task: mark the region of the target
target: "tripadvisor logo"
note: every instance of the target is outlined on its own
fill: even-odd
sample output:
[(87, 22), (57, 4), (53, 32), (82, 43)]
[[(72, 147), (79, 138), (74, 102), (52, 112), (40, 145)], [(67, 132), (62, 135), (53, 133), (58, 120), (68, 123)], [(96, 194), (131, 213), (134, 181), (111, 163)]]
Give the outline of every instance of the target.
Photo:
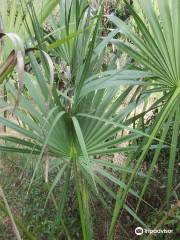
[(165, 233), (166, 234), (173, 233), (173, 230), (171, 229), (153, 229), (155, 230), (148, 229), (144, 229), (141, 227), (136, 227), (135, 232), (136, 235), (142, 235), (143, 233), (147, 234), (145, 233), (152, 234)]
[(135, 234), (138, 235), (142, 235), (144, 231), (143, 228), (139, 227), (138, 226), (135, 230)]

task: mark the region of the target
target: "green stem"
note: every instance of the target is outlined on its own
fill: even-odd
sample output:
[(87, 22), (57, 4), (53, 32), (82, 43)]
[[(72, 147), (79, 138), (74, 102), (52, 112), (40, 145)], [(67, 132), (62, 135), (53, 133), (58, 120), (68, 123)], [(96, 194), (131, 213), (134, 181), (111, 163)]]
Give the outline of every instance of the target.
[(75, 154), (72, 160), (73, 160), (74, 177), (75, 179), (75, 184), (77, 195), (79, 208), (80, 214), (80, 218), (82, 230), (83, 238), (84, 240), (88, 240), (89, 237), (88, 236), (86, 227), (90, 227), (88, 226), (86, 226), (86, 222), (84, 213), (83, 209), (83, 205), (81, 189), (80, 186), (81, 186), (80, 181), (80, 176), (78, 172), (77, 161), (76, 156)]
[(175, 120), (173, 128), (172, 139), (170, 151), (169, 165), (168, 168), (168, 180), (167, 185), (166, 200), (169, 204), (169, 201), (171, 194), (173, 190), (173, 173), (175, 165), (176, 155), (176, 150), (178, 142), (179, 132), (180, 125), (179, 118), (180, 120), (180, 115), (179, 100), (178, 102), (175, 115)]
[[(7, 93), (6, 86), (4, 86), (4, 100), (7, 104)], [(7, 112), (5, 109), (4, 114), (4, 118), (7, 118)], [(6, 133), (6, 126), (4, 126), (4, 133)]]

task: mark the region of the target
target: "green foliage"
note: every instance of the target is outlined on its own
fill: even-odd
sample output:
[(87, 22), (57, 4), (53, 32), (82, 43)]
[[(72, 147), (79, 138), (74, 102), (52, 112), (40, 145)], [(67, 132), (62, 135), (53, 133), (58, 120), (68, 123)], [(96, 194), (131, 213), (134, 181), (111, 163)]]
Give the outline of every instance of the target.
[[(141, 0), (139, 3), (143, 11), (138, 15), (131, 5), (125, 1), (129, 12), (133, 17), (138, 29), (137, 33), (116, 16), (110, 14), (109, 19), (117, 28), (106, 37), (102, 38), (104, 1), (99, 1), (95, 9), (92, 9), (91, 3), (87, 0), (63, 0), (59, 1), (32, 1), (19, 3), (12, 1), (14, 8), (4, 4), (2, 18), (9, 22), (5, 28), (9, 29), (13, 28), (21, 37), (22, 41), (17, 35), (1, 33), (1, 39), (7, 35), (13, 43), (7, 50), (15, 49), (5, 63), (0, 68), (0, 80), (3, 81), (11, 73), (17, 62), (18, 81), (25, 86), (19, 90), (14, 82), (16, 75), (11, 75), (12, 81), (8, 81), (5, 86), (11, 98), (6, 102), (0, 99), (0, 103), (17, 121), (0, 116), (0, 124), (16, 132), (17, 136), (1, 135), (0, 139), (4, 142), (0, 146), (0, 152), (14, 152), (27, 155), (33, 164), (33, 171), (29, 185), (29, 192), (34, 183), (41, 175), (42, 168), (46, 185), (48, 190), (45, 202), (46, 208), (51, 200), (54, 205), (55, 212), (52, 227), (47, 234), (49, 239), (56, 239), (58, 228), (70, 240), (72, 233), (67, 225), (69, 221), (66, 217), (66, 209), (69, 198), (70, 192), (73, 191), (78, 208), (83, 240), (89, 240), (94, 239), (93, 217), (94, 213), (93, 204), (97, 199), (108, 212), (108, 201), (116, 201), (112, 218), (108, 239), (113, 239), (116, 224), (122, 210), (126, 211), (141, 225), (146, 227), (146, 223), (138, 216), (137, 211), (140, 204), (151, 180), (154, 168), (162, 151), (166, 146), (169, 150), (169, 160), (167, 174), (167, 186), (166, 203), (174, 193), (173, 176), (179, 135), (180, 111), (180, 73), (179, 69), (180, 55), (178, 38), (179, 34), (179, 23), (180, 5), (178, 1), (166, 0), (159, 2), (158, 9), (150, 0)], [(104, 59), (106, 48), (111, 49), (108, 43), (113, 43), (120, 51), (125, 52), (136, 62), (136, 66), (131, 65), (118, 70), (112, 58), (112, 63), (104, 67)], [(121, 166), (106, 160), (106, 156), (116, 153), (123, 153), (126, 157), (125, 163)], [(141, 129), (141, 125), (144, 120), (145, 115), (154, 109), (158, 111), (149, 127)], [(141, 172), (142, 164), (150, 150), (153, 150), (151, 163), (146, 175)], [(146, 102), (152, 93), (157, 94), (161, 93), (156, 101), (150, 107), (146, 107)], [(134, 180), (142, 177), (144, 183), (140, 193), (135, 189)], [(133, 197), (138, 202), (136, 211), (126, 200), (129, 195)], [(129, 40), (125, 43), (114, 38), (119, 32)], [(136, 109), (144, 103), (145, 107), (137, 114)], [(169, 144), (168, 132), (172, 128), (171, 142)], [(42, 24), (48, 16), (46, 31)], [(42, 232), (49, 223), (43, 221)], [(41, 213), (42, 206), (34, 205)], [(57, 17), (52, 10), (56, 7)], [(108, 193), (108, 198), (104, 198), (104, 193)], [(18, 99), (14, 108), (14, 99)], [(24, 17), (24, 10), (28, 11)], [(22, 61), (25, 53), (27, 57)], [(59, 186), (58, 195), (55, 194)], [(19, 5), (21, 10), (17, 12)], [(11, 14), (7, 14), (9, 8)], [(26, 66), (24, 72), (24, 62)]]
[[(30, 31), (34, 30), (33, 29), (30, 18), (28, 9), (32, 2), (37, 12), (37, 17), (40, 23), (43, 23), (44, 21), (55, 7), (58, 4), (59, 0), (54, 0), (50, 1), (46, 0), (40, 1), (34, 0), (36, 1), (21, 1), (11, 0), (9, 1), (3, 1), (1, 5), (0, 16), (0, 47), (1, 51), (0, 62), (0, 83), (2, 83), (13, 70), (15, 66), (18, 61), (18, 55), (17, 53), (19, 49), (24, 53), (23, 44), (27, 41), (28, 33), (26, 29), (27, 24)], [(1, 38), (5, 36), (9, 38), (6, 40)]]
[[(110, 17), (114, 24), (118, 26), (119, 30), (129, 38), (133, 42), (137, 49), (137, 50), (130, 47), (121, 42), (116, 41), (117, 45), (123, 50), (124, 50), (140, 63), (145, 68), (151, 71), (154, 76), (154, 81), (149, 84), (155, 89), (160, 88), (162, 92), (166, 92), (162, 107), (159, 112), (149, 133), (152, 137), (144, 141), (144, 148), (138, 159), (133, 173), (128, 182), (128, 186), (121, 198), (120, 202), (116, 202), (119, 207), (115, 208), (116, 214), (114, 211), (114, 218), (112, 222), (112, 230), (114, 224), (117, 219), (120, 210), (123, 206), (123, 204), (128, 192), (128, 187), (130, 187), (135, 176), (136, 171), (140, 168), (142, 162), (146, 156), (154, 138), (162, 129), (165, 129), (160, 139), (161, 141), (155, 152), (153, 162), (147, 175), (150, 176), (157, 161), (162, 148), (162, 144), (165, 140), (169, 126), (171, 125), (173, 129), (172, 141), (171, 141), (168, 171), (167, 186), (167, 199), (168, 201), (173, 190), (173, 176), (178, 138), (179, 124), (179, 101), (180, 97), (179, 84), (180, 79), (179, 64), (180, 57), (179, 44), (176, 37), (179, 35), (179, 20), (180, 6), (179, 1), (163, 1), (159, 2), (160, 21), (153, 7), (152, 1), (141, 0), (141, 6), (142, 8), (151, 28), (152, 34), (148, 29), (142, 20), (130, 6), (128, 7), (132, 13), (137, 25), (143, 36), (143, 39), (133, 33), (124, 22), (114, 16)], [(148, 176), (144, 186), (141, 194), (141, 198), (143, 196), (149, 181), (149, 177)], [(171, 121), (172, 115), (173, 117), (172, 123)]]

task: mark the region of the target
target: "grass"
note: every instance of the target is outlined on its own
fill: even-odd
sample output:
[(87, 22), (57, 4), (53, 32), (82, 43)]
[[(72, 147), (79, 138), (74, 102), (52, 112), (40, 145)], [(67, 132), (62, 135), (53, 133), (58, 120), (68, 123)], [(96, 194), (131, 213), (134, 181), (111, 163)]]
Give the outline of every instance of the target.
[[(61, 226), (54, 229), (54, 220), (56, 215), (56, 210), (50, 198), (45, 208), (45, 203), (47, 198), (48, 192), (47, 186), (44, 181), (42, 173), (39, 173), (39, 177), (35, 180), (28, 194), (27, 193), (32, 174), (33, 174), (33, 167), (31, 164), (24, 169), (27, 156), (17, 155), (18, 154), (9, 155), (5, 158), (3, 157), (0, 175), (0, 181), (7, 196), (8, 201), (14, 215), (19, 217), (31, 232), (35, 235), (37, 239), (49, 239), (50, 234), (53, 229), (55, 230), (55, 239), (61, 239), (65, 234)], [(158, 176), (158, 182), (153, 182), (150, 186), (151, 191), (146, 193), (144, 199), (153, 206), (154, 210), (149, 206), (143, 203), (137, 214), (151, 226), (156, 226), (166, 214), (166, 212), (162, 196), (165, 196), (164, 181), (164, 172), (167, 166), (163, 160), (166, 156), (166, 152), (160, 155), (162, 159), (156, 167), (156, 173), (154, 177)], [(71, 189), (68, 195), (68, 200), (66, 204), (66, 213), (65, 222), (71, 235), (71, 239), (78, 239), (82, 238), (81, 232), (81, 228), (79, 224), (79, 213), (77, 209), (78, 204), (75, 197), (73, 185), (71, 185)], [(110, 215), (108, 215), (106, 211), (102, 214), (104, 210), (99, 201), (95, 201), (94, 210), (96, 213), (93, 219), (96, 227), (94, 230), (95, 234), (95, 239), (107, 239), (107, 229), (110, 224)], [(124, 240), (135, 237), (134, 232), (135, 227), (140, 225), (135, 219), (124, 211), (122, 217), (118, 222), (115, 234), (115, 236), (119, 236), (120, 233)], [(174, 234), (169, 236), (167, 235), (159, 235), (158, 233), (157, 239), (176, 239), (178, 231), (178, 225), (180, 213), (178, 208), (173, 215), (167, 218), (162, 227), (174, 230)], [(15, 239), (12, 229), (11, 223), (8, 217), (2, 217), (0, 225), (0, 239)], [(128, 195), (127, 202), (131, 207), (135, 207), (137, 203), (137, 199)], [(109, 204), (111, 210), (113, 207), (114, 201), (108, 197), (105, 191), (101, 194), (103, 194)], [(55, 186), (54, 196), (57, 200), (59, 197), (59, 190), (61, 187), (60, 183)], [(144, 164), (143, 169), (147, 169), (151, 158), (151, 152), (150, 152), (147, 159)], [(135, 189), (141, 189), (143, 182), (139, 180), (134, 184)], [(49, 181), (51, 182), (56, 174), (56, 171), (49, 176)], [(110, 186), (116, 191), (118, 187), (115, 185)], [(109, 161), (112, 161), (113, 157), (109, 156)], [(110, 185), (110, 182), (106, 180), (106, 184)], [(175, 202), (170, 203), (174, 204)]]
[[(43, 175), (35, 180), (29, 192), (28, 191), (29, 186), (33, 170), (32, 168), (28, 168), (24, 170), (24, 164), (26, 156), (21, 156), (15, 155), (13, 156), (9, 156), (3, 160), (3, 167), (1, 168), (0, 181), (7, 196), (9, 202), (14, 214), (20, 217), (25, 225), (29, 231), (33, 232), (37, 239), (47, 239), (51, 232), (54, 227), (54, 221), (56, 214), (56, 210), (51, 200), (45, 205), (48, 193), (47, 185), (44, 182)], [(67, 210), (68, 216), (66, 220), (68, 224), (68, 228), (72, 228), (71, 235), (77, 239), (80, 235), (80, 227), (78, 223), (79, 215), (77, 209), (77, 202), (74, 202), (73, 193), (73, 188), (72, 192), (69, 196), (67, 206)], [(9, 239), (13, 238), (13, 234), (11, 226), (7, 217), (1, 222), (0, 227), (1, 232), (0, 239)], [(58, 239), (64, 235), (62, 228), (57, 227), (55, 230), (56, 233), (55, 238)], [(55, 190), (55, 197), (58, 197), (59, 191), (61, 187), (58, 183)], [(50, 176), (50, 181), (55, 176), (56, 172)]]

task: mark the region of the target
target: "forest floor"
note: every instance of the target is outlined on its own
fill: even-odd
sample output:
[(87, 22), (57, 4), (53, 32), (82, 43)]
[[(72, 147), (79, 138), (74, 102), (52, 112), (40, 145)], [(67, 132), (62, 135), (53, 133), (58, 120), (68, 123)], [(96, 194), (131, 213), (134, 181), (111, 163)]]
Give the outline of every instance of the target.
[[(45, 207), (45, 203), (48, 192), (42, 175), (35, 180), (28, 194), (27, 192), (32, 174), (33, 166), (27, 170), (26, 165), (27, 159), (23, 159), (23, 157), (13, 153), (11, 156), (5, 154), (4, 156), (1, 156), (0, 181), (12, 211), (18, 217), (23, 220), (23, 223), (27, 225), (29, 230), (32, 230), (37, 237), (38, 240), (48, 240), (48, 236), (53, 226), (53, 222), (55, 214), (55, 210), (51, 202)], [(166, 213), (163, 209), (164, 190), (159, 182), (153, 182), (145, 196), (145, 201), (147, 201), (149, 205), (142, 203), (138, 212), (138, 216), (148, 224), (156, 226), (161, 219)], [(135, 228), (141, 224), (136, 221), (124, 210), (117, 225), (116, 232), (114, 240), (135, 240), (140, 238), (134, 234)], [(95, 240), (106, 240), (111, 218), (101, 206), (99, 202), (94, 202), (95, 216), (94, 220), (95, 224)], [(69, 201), (67, 206), (69, 214), (67, 221), (68, 226), (73, 235), (73, 239), (82, 240), (79, 227), (79, 216), (73, 194), (70, 194)], [(11, 240), (15, 239), (13, 233), (10, 219), (0, 214), (1, 217), (0, 222), (0, 240)], [(173, 217), (168, 218), (168, 223), (163, 226), (166, 229), (174, 229), (174, 235), (159, 235), (153, 239), (162, 240), (174, 240), (178, 239), (178, 219), (180, 215), (180, 211), (177, 214), (177, 219)], [(136, 199), (129, 195), (127, 199), (127, 203), (130, 207), (135, 208), (137, 203)], [(64, 239), (60, 234), (59, 233), (56, 238), (58, 240)], [(158, 168), (165, 168), (161, 163)], [(138, 182), (135, 186), (139, 188), (137, 184), (142, 185)], [(157, 171), (157, 176), (159, 177), (159, 171)], [(113, 206), (114, 201), (109, 204)]]

